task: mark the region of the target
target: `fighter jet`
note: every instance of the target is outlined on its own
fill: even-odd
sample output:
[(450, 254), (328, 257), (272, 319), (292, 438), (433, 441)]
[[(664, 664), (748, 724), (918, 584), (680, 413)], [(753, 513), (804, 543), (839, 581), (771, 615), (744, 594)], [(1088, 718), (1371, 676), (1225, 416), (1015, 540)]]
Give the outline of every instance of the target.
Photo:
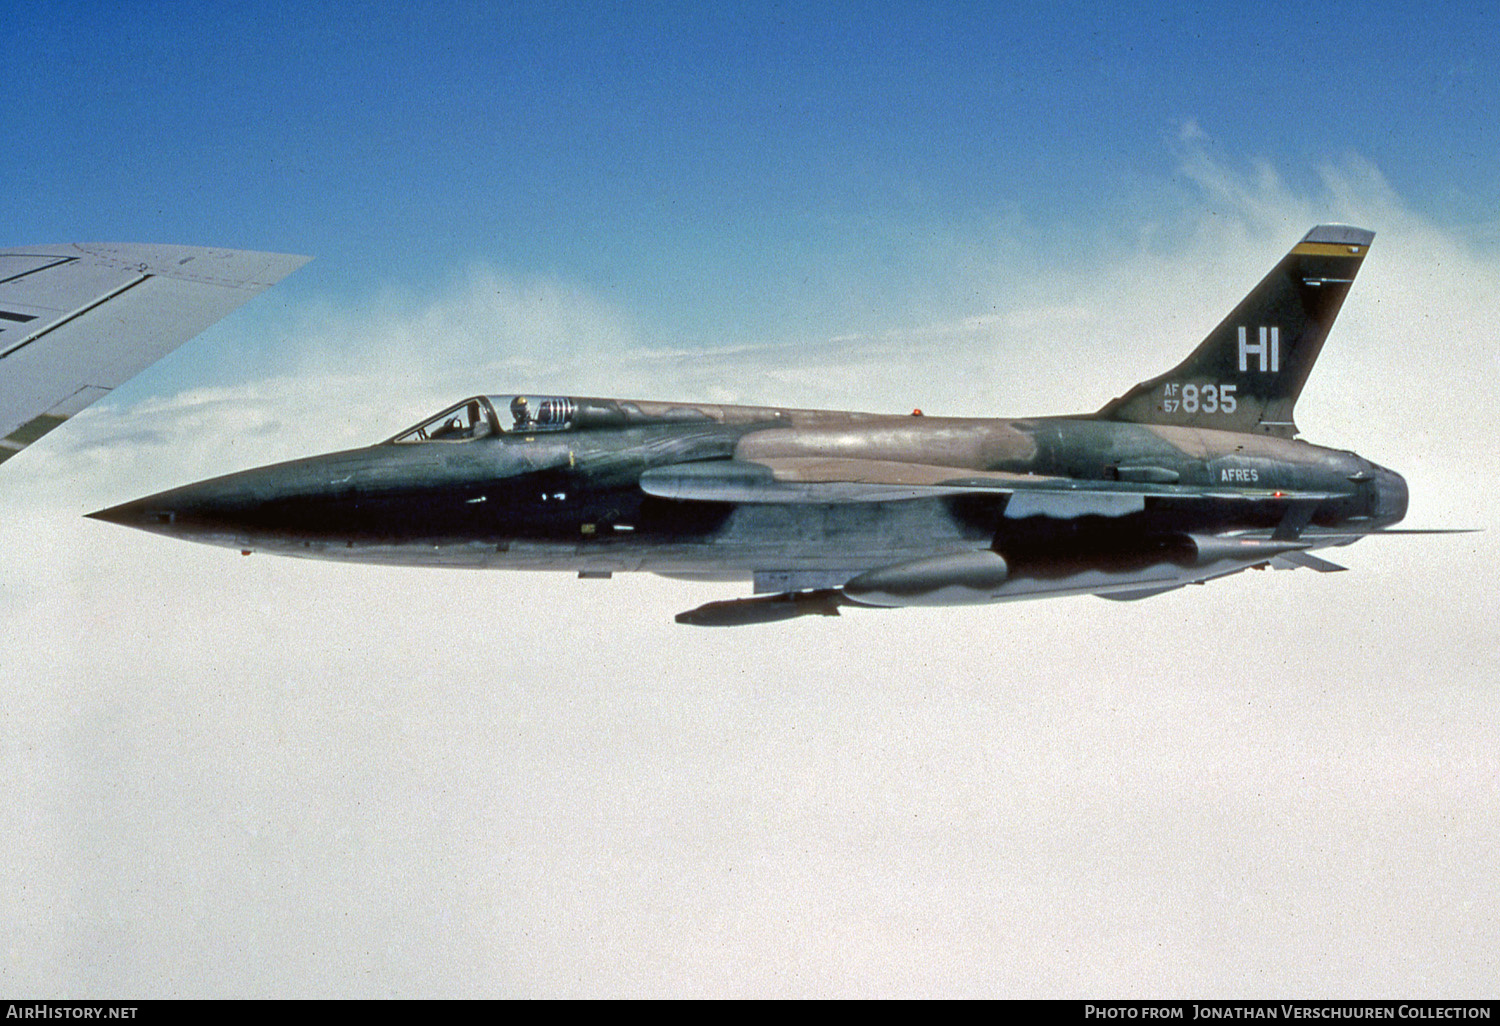
[(0, 250), (0, 462), (4, 462), (134, 375), (307, 262), (305, 256), (174, 246), (105, 243), (52, 245)]
[(1388, 530), (1407, 512), (1407, 485), (1400, 475), (1351, 453), (1295, 440), (1294, 405), (1374, 237), (1370, 230), (1327, 224), (1311, 230), (1183, 362), (1088, 414), (1013, 419), (979, 419), (531, 395), (477, 395), (374, 445), (218, 477), (92, 513), (93, 518), (242, 551), (386, 564), (567, 571), (592, 579), (632, 570), (698, 580), (749, 582), (755, 596), (714, 602), (677, 615), (680, 623), (715, 626), (751, 624), (860, 608), (959, 605), (1085, 594), (1134, 601), (1258, 567), (1343, 570), (1313, 552)]

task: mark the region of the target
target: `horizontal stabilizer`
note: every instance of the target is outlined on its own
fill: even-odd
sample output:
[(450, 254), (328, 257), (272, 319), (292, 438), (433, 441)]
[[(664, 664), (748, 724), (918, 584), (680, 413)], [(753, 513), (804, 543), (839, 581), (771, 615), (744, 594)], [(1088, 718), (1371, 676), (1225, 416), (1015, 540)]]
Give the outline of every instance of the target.
[(1476, 528), (1448, 529), (1420, 529), (1387, 528), (1379, 530), (1359, 533), (1358, 538), (1388, 535), (1432, 535), (1478, 533), (1482, 533), (1484, 529)]
[(1292, 567), (1301, 567), (1324, 573), (1345, 571), (1347, 568), (1323, 559), (1304, 551), (1289, 551), (1276, 556), (1272, 561), (1273, 565), (1288, 564)]

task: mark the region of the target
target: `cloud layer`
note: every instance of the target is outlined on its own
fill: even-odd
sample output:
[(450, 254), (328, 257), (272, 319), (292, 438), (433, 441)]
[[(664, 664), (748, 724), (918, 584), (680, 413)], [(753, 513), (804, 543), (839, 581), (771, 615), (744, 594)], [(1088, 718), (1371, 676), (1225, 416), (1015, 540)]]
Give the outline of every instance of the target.
[(1497, 466), (1491, 397), (1500, 273), (1494, 254), (1410, 210), (1371, 166), (1351, 157), (1299, 192), (1268, 167), (1237, 170), (1188, 138), (1178, 175), (1073, 262), (1049, 267), (1036, 233), (985, 226), (922, 241), (902, 322), (828, 337), (779, 336), (722, 346), (646, 338), (628, 303), (568, 284), (473, 267), (431, 296), (386, 296), (362, 310), (301, 310), (276, 375), (97, 408), (4, 467), (0, 591), (9, 700), (0, 728), (11, 800), (0, 806), (0, 912), (11, 926), (0, 981), (16, 993), (165, 996), (680, 995), (1459, 995), (1494, 986), (1500, 892), (1489, 863), (1500, 820), (1491, 535), (1371, 540), (1339, 554), (1351, 574), (1262, 573), (1127, 606), (1082, 599), (975, 609), (854, 613), (736, 632), (689, 631), (671, 613), (725, 594), (725, 588), (661, 580), (407, 571), (235, 556), (81, 520), (82, 512), (205, 475), (381, 439), (465, 393), (509, 389), (982, 415), (1086, 411), (1178, 360), (1312, 223), (1346, 220), (1378, 230), (1376, 245), (1297, 411), (1307, 438), (1354, 449), (1409, 476), (1413, 526), (1486, 526)]

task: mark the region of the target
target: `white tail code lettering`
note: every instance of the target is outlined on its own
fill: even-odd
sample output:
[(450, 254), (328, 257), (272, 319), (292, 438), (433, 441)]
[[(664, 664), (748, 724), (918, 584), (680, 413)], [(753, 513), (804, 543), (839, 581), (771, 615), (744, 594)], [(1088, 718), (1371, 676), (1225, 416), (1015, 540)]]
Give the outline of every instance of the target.
[(1258, 327), (1258, 341), (1252, 344), (1248, 341), (1246, 328), (1242, 326), (1237, 328), (1238, 334), (1238, 370), (1246, 373), (1249, 369), (1249, 358), (1252, 354), (1258, 357), (1258, 372), (1279, 373), (1279, 327)]

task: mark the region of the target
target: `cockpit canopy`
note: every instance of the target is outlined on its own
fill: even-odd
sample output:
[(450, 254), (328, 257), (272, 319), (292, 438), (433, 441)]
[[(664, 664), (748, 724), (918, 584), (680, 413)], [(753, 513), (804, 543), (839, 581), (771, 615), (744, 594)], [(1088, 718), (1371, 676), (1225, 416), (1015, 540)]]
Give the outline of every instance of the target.
[(734, 407), (579, 397), (524, 395), (489, 395), (472, 397), (454, 405), (387, 440), (388, 443), (461, 442), (496, 435), (515, 435), (527, 440), (544, 433), (572, 430), (618, 429), (633, 426), (726, 423), (774, 423), (785, 414), (780, 410), (752, 407)]
[(565, 430), (573, 426), (578, 405), (569, 397), (514, 395), (510, 396), (476, 396), (459, 403), (389, 439), (391, 443), (404, 444), (434, 441), (454, 442), (465, 441), (500, 433), (522, 432), (527, 434)]

